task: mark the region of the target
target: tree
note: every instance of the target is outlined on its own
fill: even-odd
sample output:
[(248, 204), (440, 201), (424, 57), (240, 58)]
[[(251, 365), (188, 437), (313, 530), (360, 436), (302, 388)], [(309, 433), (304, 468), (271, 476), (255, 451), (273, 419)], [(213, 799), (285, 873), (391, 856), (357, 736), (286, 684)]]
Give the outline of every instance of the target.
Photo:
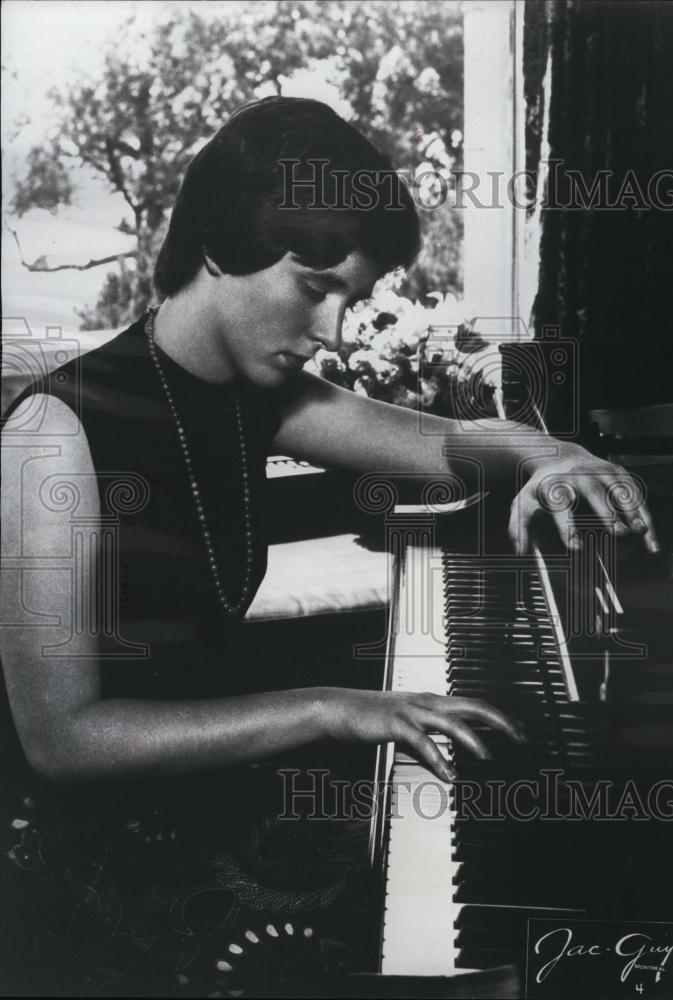
[(34, 147), (28, 154), (26, 166), (25, 177), (15, 181), (15, 188), (12, 200), (12, 206), (17, 215), (21, 215), (28, 210), (35, 207), (51, 210), (63, 204), (71, 204), (73, 188), (68, 171), (59, 156), (59, 150), (51, 147)]
[[(103, 177), (112, 191), (122, 193), (131, 214), (122, 224), (138, 238), (135, 268), (127, 261), (119, 275), (110, 275), (96, 308), (80, 315), (86, 327), (119, 325), (135, 318), (152, 297), (151, 267), (185, 168), (194, 154), (237, 106), (262, 92), (279, 94), (295, 72), (321, 67), (353, 109), (353, 122), (392, 158), (397, 167), (413, 172), (424, 159), (436, 162), (424, 152), (429, 135), (458, 170), (462, 121), (462, 27), (457, 5), (435, 0), (418, 3), (327, 0), (282, 1), (225, 6), (216, 18), (189, 10), (172, 9), (145, 40), (149, 55), (143, 64), (128, 55), (123, 36), (138, 32), (133, 17), (107, 51), (101, 79), (79, 83), (66, 93), (50, 93), (60, 117), (49, 162), (34, 149), (25, 180), (17, 187), (13, 205), (18, 212), (33, 204), (49, 207), (70, 201), (68, 164), (74, 161)], [(421, 212), (430, 250), (408, 276), (405, 291), (420, 294), (431, 288), (445, 291), (459, 288), (459, 221), (454, 210), (446, 207), (440, 212)]]

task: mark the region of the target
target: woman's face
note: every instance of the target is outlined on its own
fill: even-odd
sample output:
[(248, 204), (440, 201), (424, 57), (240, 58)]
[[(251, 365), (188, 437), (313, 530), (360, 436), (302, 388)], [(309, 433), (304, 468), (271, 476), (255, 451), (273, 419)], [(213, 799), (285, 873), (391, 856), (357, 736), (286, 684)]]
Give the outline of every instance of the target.
[(344, 312), (358, 300), (369, 297), (379, 275), (373, 264), (359, 252), (353, 252), (337, 266), (318, 271), (304, 265), (290, 252), (274, 265), (262, 271), (242, 276), (224, 275), (214, 278), (211, 287), (211, 317), (214, 311), (219, 353), (230, 377), (243, 378), (259, 386), (274, 387), (302, 368), (320, 347), (334, 352), (340, 345)]

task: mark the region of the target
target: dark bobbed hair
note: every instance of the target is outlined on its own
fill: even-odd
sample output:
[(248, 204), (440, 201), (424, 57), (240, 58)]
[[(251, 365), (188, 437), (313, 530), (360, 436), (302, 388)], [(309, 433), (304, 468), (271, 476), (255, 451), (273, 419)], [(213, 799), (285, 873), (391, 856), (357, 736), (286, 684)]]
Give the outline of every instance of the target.
[[(381, 275), (401, 266), (408, 267), (419, 253), (421, 239), (417, 213), (407, 187), (394, 171), (391, 160), (328, 106), (316, 100), (272, 96), (239, 108), (189, 164), (174, 207), (167, 234), (159, 253), (154, 274), (154, 286), (163, 296), (172, 296), (193, 280), (207, 254), (225, 274), (245, 275), (270, 267), (290, 251), (304, 262), (317, 269), (335, 266), (357, 249), (372, 262)], [(295, 182), (310, 179), (316, 182), (306, 186)]]

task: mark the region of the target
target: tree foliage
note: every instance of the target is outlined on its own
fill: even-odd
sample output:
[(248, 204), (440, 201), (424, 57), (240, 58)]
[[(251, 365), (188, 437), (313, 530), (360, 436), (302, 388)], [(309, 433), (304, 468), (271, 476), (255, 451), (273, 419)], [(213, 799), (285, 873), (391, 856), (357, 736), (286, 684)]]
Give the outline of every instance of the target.
[(30, 149), (26, 162), (25, 175), (15, 181), (12, 203), (13, 210), (20, 216), (32, 208), (55, 209), (60, 205), (72, 203), (73, 188), (68, 171), (61, 159), (59, 149), (51, 146), (41, 147)]
[[(459, 169), (462, 116), (462, 27), (457, 5), (435, 0), (417, 3), (328, 0), (279, 0), (275, 2), (234, 4), (218, 9), (217, 17), (185, 9), (170, 9), (144, 40), (147, 56), (144, 62), (129, 54), (138, 48), (124, 42), (139, 30), (132, 18), (108, 49), (101, 77), (52, 95), (60, 120), (49, 165), (34, 152), (30, 168), (15, 197), (15, 208), (24, 210), (30, 203), (48, 207), (70, 200), (67, 165), (74, 160), (90, 168), (126, 200), (131, 215), (123, 224), (138, 237), (136, 264), (109, 278), (96, 308), (81, 315), (85, 325), (113, 326), (132, 320), (151, 298), (151, 266), (188, 161), (238, 105), (263, 93), (281, 93), (292, 75), (320, 68), (353, 110), (352, 122), (391, 156), (396, 167), (414, 172), (423, 161)], [(428, 247), (406, 281), (405, 292), (414, 295), (431, 289), (456, 290), (460, 284), (459, 213), (446, 206), (441, 211), (420, 211)], [(436, 153), (428, 153), (429, 138)]]

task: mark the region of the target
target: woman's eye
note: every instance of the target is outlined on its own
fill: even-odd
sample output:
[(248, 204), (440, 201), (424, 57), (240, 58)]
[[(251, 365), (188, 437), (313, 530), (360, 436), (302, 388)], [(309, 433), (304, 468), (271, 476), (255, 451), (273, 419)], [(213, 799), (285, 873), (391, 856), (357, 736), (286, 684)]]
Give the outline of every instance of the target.
[(321, 289), (307, 283), (303, 283), (304, 294), (313, 302), (321, 302), (325, 300), (327, 292)]

